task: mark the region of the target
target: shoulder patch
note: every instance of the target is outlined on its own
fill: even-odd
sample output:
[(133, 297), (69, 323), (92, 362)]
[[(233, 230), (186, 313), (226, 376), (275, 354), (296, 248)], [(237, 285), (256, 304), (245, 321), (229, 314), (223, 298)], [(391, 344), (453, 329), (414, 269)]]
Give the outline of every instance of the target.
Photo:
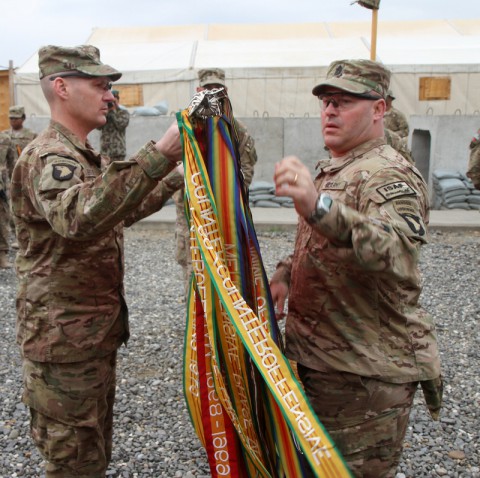
[(389, 207), (393, 207), (394, 215), (393, 214), (394, 219), (396, 214), (400, 223), (405, 224), (410, 232), (423, 241), (427, 234), (427, 228), (419, 212), (416, 198), (411, 196), (403, 198), (394, 200), (388, 203)]
[(71, 180), (73, 176), (76, 168), (76, 166), (71, 164), (65, 163), (59, 163), (52, 164), (52, 175), (53, 179), (60, 181), (66, 181)]
[(82, 166), (78, 162), (70, 158), (52, 154), (48, 154), (42, 157), (45, 163), (38, 186), (40, 192), (47, 192), (52, 190), (67, 189), (73, 185), (82, 182), (81, 175)]
[(405, 182), (403, 181), (397, 181), (380, 187), (376, 189), (379, 194), (386, 200), (390, 200), (399, 197), (413, 195), (417, 195), (416, 191)]

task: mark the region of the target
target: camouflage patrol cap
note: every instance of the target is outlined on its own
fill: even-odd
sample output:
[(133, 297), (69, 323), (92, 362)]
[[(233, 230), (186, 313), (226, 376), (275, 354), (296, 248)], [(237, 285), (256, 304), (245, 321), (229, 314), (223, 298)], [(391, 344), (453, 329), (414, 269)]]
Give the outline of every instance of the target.
[(395, 97), (391, 89), (389, 89), (387, 93), (387, 97), (393, 98), (391, 99), (393, 100), (395, 99)]
[(340, 60), (331, 63), (327, 72), (326, 80), (314, 87), (312, 91), (313, 95), (317, 96), (322, 93), (327, 86), (335, 87), (350, 93), (360, 95), (373, 91), (385, 98), (389, 87), (391, 73), (380, 63), (369, 60)]
[(117, 81), (122, 75), (122, 73), (108, 65), (103, 64), (100, 60), (100, 54), (99, 49), (91, 45), (83, 45), (75, 47), (66, 47), (50, 45), (40, 48), (38, 53), (39, 61), (40, 79), (53, 74), (74, 71), (82, 73), (88, 76), (98, 77), (105, 76), (109, 77), (113, 81)]
[(9, 108), (9, 118), (23, 118), (25, 115), (25, 111), (23, 106), (16, 105)]
[(225, 86), (225, 74), (224, 70), (216, 68), (217, 69), (205, 69), (199, 70), (198, 74), (199, 80), (199, 85), (203, 87), (203, 86), (213, 84), (217, 84)]

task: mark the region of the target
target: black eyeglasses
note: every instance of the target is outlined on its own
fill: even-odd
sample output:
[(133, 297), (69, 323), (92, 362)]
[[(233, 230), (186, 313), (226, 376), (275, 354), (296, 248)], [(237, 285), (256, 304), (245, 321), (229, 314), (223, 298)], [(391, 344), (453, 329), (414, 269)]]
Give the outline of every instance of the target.
[(356, 103), (355, 99), (376, 100), (382, 99), (382, 97), (366, 93), (357, 95), (340, 92), (336, 93), (323, 93), (318, 95), (321, 105), (322, 110), (326, 110), (330, 104), (336, 109), (343, 111), (353, 107)]
[[(95, 79), (96, 77), (78, 72), (73, 72), (75, 73), (65, 73), (58, 75), (51, 76), (48, 80), (53, 81), (58, 78), (67, 78), (74, 77), (86, 79)], [(113, 85), (112, 82), (109, 82), (104, 84), (102, 88), (106, 91), (111, 90)]]

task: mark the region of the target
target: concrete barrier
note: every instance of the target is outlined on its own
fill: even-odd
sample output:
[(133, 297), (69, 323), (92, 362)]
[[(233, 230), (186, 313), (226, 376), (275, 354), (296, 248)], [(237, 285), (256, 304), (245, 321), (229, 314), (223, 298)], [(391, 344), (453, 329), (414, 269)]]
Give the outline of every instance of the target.
[[(480, 115), (451, 115), (447, 116), (410, 116), (410, 130), (409, 143), (418, 167), (432, 190), (432, 172), (437, 169), (454, 169), (464, 173), (467, 169), (470, 139), (480, 126)], [(254, 180), (261, 181), (272, 181), (275, 162), (287, 155), (297, 155), (309, 168), (313, 175), (318, 159), (326, 158), (319, 117), (289, 118), (238, 118), (245, 124), (255, 140), (258, 157)], [(163, 134), (175, 118), (171, 116), (148, 117), (144, 116), (132, 116), (127, 131), (127, 155), (133, 154), (149, 140), (156, 140)], [(29, 117), (24, 125), (38, 132), (48, 125), (48, 118)], [(89, 137), (94, 147), (99, 148), (100, 131), (93, 131)]]

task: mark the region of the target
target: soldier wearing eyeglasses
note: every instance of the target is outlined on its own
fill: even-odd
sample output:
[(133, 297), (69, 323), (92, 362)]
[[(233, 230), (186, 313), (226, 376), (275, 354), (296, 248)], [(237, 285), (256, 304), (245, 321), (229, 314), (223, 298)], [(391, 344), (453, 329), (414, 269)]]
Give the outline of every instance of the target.
[(298, 373), (313, 408), (343, 455), (355, 477), (393, 477), (401, 456), (401, 450), (415, 393), (421, 383), (429, 410), (434, 419), (438, 419), (441, 404), (442, 386), (437, 338), (432, 318), (419, 304), (421, 281), (418, 264), (421, 246), (427, 242), (429, 208), (426, 184), (415, 166), (387, 144), (384, 135), (384, 118), (390, 73), (382, 64), (368, 60), (342, 60), (331, 63), (325, 80), (313, 88), (313, 94), (319, 98), (323, 139), (332, 157), (319, 163), (315, 180), (297, 156), (286, 157), (275, 166), (276, 195), (292, 197), (299, 216), (296, 244), (293, 254), (279, 263), (271, 282), (272, 297), (279, 315), (283, 315), (287, 297), (286, 344), (287, 356), (297, 363)]
[(112, 161), (94, 150), (87, 139), (89, 133), (106, 122), (109, 102), (114, 100), (110, 87), (123, 75), (119, 71), (101, 62), (99, 50), (91, 45), (70, 48), (49, 45), (39, 50), (40, 85), (51, 109), (51, 121), (47, 129), (24, 149), (13, 171), (11, 189), (12, 208), (19, 248), (16, 260), (18, 283), (17, 306), (17, 340), (21, 348), (24, 380), (23, 401), (30, 410), (32, 439), (46, 461), (46, 477), (100, 478), (105, 476), (112, 451), (113, 408), (115, 399), (116, 351), (129, 337), (128, 315), (123, 284), (124, 269), (123, 228), (161, 208), (174, 191), (183, 185), (182, 169), (176, 166), (182, 155), (178, 127), (174, 123), (158, 142), (150, 142), (127, 161)]

